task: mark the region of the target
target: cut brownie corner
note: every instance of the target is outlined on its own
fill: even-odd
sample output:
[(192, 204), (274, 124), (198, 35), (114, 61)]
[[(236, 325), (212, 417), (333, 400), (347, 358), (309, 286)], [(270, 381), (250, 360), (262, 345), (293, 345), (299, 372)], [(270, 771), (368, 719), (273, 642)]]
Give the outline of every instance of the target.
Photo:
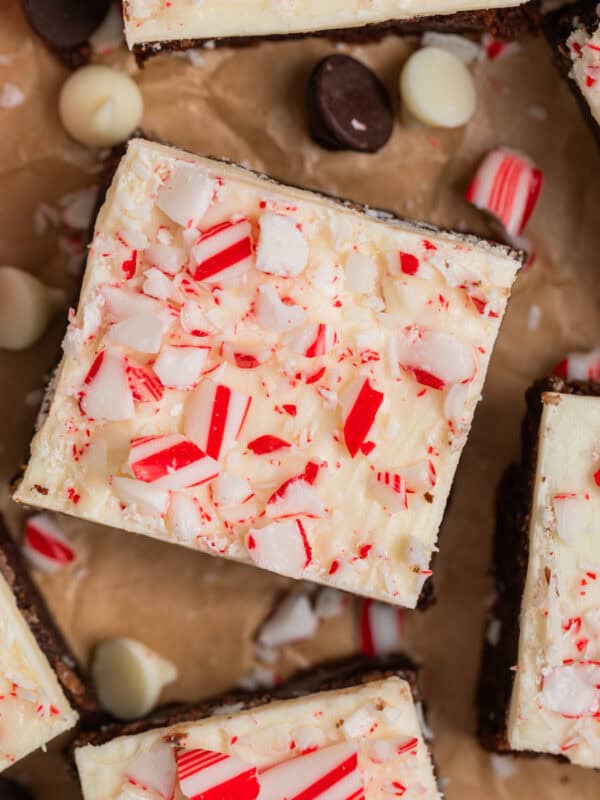
[(0, 516), (0, 574), (14, 595), (17, 607), (32, 633), (40, 649), (54, 671), (68, 701), (80, 716), (80, 721), (83, 725), (96, 723), (100, 718), (100, 712), (93, 690), (80, 669), (63, 635), (54, 621), (45, 601), (30, 576), (28, 570), (17, 545)]

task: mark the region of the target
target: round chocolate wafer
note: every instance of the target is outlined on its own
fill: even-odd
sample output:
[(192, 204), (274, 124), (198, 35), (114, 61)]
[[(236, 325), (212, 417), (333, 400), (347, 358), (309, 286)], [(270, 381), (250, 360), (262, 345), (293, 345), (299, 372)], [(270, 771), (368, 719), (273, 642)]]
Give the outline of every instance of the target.
[(22, 0), (23, 10), (31, 26), (40, 37), (51, 47), (57, 50), (73, 48), (84, 44), (100, 25), (104, 19), (110, 7), (111, 0)]
[(378, 77), (365, 65), (350, 56), (335, 54), (324, 59), (316, 66), (310, 78), (308, 102), (311, 135), (317, 143), (328, 149), (345, 150), (374, 153), (383, 147), (390, 138), (393, 127), (393, 113), (391, 100), (387, 89)]

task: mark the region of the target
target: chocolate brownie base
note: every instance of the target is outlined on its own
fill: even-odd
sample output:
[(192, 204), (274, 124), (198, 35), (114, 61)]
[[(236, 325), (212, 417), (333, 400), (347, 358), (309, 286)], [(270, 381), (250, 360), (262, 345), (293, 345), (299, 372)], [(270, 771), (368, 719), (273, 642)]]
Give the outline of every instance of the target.
[(384, 658), (372, 658), (352, 657), (342, 661), (328, 662), (300, 672), (279, 686), (272, 689), (255, 692), (230, 692), (197, 704), (168, 706), (158, 709), (145, 719), (128, 724), (111, 724), (99, 730), (83, 733), (75, 741), (69, 750), (69, 760), (72, 764), (74, 749), (88, 745), (99, 746), (119, 736), (134, 735), (150, 730), (208, 718), (224, 706), (235, 706), (240, 710), (250, 709), (277, 700), (288, 700), (323, 691), (338, 690), (394, 676), (402, 678), (410, 684), (415, 702), (422, 703), (417, 684), (417, 668), (406, 656), (395, 655)]
[(576, 82), (570, 77), (573, 65), (567, 42), (576, 25), (583, 25), (590, 34), (600, 23), (600, 17), (597, 12), (598, 5), (597, 0), (586, 0), (567, 6), (543, 17), (542, 25), (545, 36), (552, 49), (556, 66), (575, 97), (586, 121), (600, 146), (600, 126), (593, 115), (585, 97), (581, 92)]
[(78, 711), (84, 724), (98, 719), (99, 709), (92, 690), (86, 682), (62, 634), (54, 622), (46, 604), (29, 575), (18, 548), (0, 517), (0, 573), (6, 581), (14, 594), (19, 609), (41, 649), (55, 672), (67, 698), (74, 709)]
[(447, 33), (480, 33), (485, 31), (498, 38), (510, 40), (537, 31), (540, 23), (539, 0), (531, 0), (523, 5), (511, 8), (460, 12), (448, 15), (439, 15), (401, 20), (393, 20), (351, 28), (289, 34), (283, 34), (255, 37), (228, 37), (217, 39), (188, 39), (164, 42), (151, 42), (134, 45), (133, 51), (139, 64), (158, 53), (183, 50), (207, 46), (230, 47), (250, 46), (272, 41), (292, 40), (312, 37), (327, 38), (352, 44), (363, 44), (379, 40), (389, 34), (402, 35), (418, 35), (428, 31)]
[(537, 464), (539, 426), (543, 409), (542, 394), (548, 391), (567, 394), (600, 396), (600, 383), (568, 381), (558, 377), (550, 377), (536, 381), (526, 394), (527, 411), (522, 426), (522, 449), (521, 462), (510, 466), (505, 473), (498, 488), (492, 566), (496, 590), (495, 602), (488, 615), (486, 630), (493, 621), (500, 623), (500, 636), (497, 644), (486, 639), (483, 651), (481, 673), (477, 692), (478, 734), (481, 744), (492, 752), (510, 752), (507, 734), (507, 719), (514, 681), (514, 667), (518, 660), (521, 602), (528, 569), (530, 515)]

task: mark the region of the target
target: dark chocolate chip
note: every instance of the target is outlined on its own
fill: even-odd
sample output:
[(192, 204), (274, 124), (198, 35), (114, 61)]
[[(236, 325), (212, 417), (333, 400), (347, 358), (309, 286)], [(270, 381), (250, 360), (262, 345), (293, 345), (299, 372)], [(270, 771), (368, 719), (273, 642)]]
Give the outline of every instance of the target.
[(308, 102), (311, 134), (318, 143), (327, 149), (346, 150), (374, 153), (383, 147), (390, 138), (393, 128), (393, 111), (389, 93), (379, 78), (366, 65), (347, 55), (335, 54), (324, 59), (316, 66), (310, 78)]
[(112, 0), (22, 0), (23, 10), (31, 26), (40, 37), (51, 47), (59, 50), (77, 47), (85, 43), (101, 24), (109, 10)]
[(8, 778), (0, 777), (0, 800), (35, 800), (30, 790), (17, 782)]

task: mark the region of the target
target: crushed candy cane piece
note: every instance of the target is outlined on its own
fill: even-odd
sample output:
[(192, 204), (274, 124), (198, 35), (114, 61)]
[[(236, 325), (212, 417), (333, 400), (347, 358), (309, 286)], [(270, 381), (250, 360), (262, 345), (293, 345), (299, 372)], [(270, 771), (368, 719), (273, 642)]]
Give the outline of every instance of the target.
[(269, 648), (282, 646), (289, 643), (310, 638), (315, 635), (318, 628), (318, 618), (313, 610), (309, 599), (305, 594), (293, 593), (287, 595), (277, 607), (273, 613), (262, 626), (258, 635), (258, 640), (260, 644)]
[(289, 216), (268, 211), (263, 213), (259, 220), (260, 234), (256, 260), (256, 265), (259, 270), (266, 273), (286, 277), (294, 277), (302, 273), (307, 264), (309, 251), (307, 243), (295, 220)]
[(191, 254), (193, 262), (192, 273), (195, 280), (209, 284), (238, 279), (253, 266), (253, 247), (251, 225), (248, 219), (243, 218), (234, 222), (230, 221), (222, 223), (202, 232), (197, 242), (191, 250)]
[(219, 465), (195, 444), (179, 434), (142, 437), (132, 440), (128, 460), (128, 464), (136, 479), (148, 483), (159, 489), (179, 490), (203, 484), (215, 478), (219, 473)]
[(535, 208), (542, 187), (543, 179), (542, 173), (527, 156), (508, 148), (498, 148), (489, 152), (478, 168), (467, 190), (466, 199), (478, 208), (487, 212), (500, 221), (509, 236), (515, 237), (521, 234)]
[(359, 619), (360, 649), (365, 656), (380, 656), (399, 651), (404, 634), (404, 613), (402, 609), (387, 605), (367, 598), (361, 602)]
[(187, 403), (184, 419), (184, 433), (195, 442), (212, 458), (218, 460), (234, 445), (240, 434), (246, 420), (251, 404), (251, 398), (236, 391), (223, 384), (218, 384), (209, 379), (204, 379), (194, 391)]
[(568, 380), (600, 381), (600, 347), (586, 353), (571, 353), (553, 369), (553, 374)]
[(304, 526), (299, 520), (285, 520), (273, 522), (259, 529), (251, 528), (246, 538), (246, 546), (252, 561), (260, 567), (275, 572), (292, 577), (300, 577), (312, 561), (312, 548)]
[(376, 416), (384, 400), (384, 395), (371, 386), (370, 379), (359, 377), (351, 382), (344, 390), (340, 399), (342, 406), (344, 426), (343, 430), (345, 444), (352, 458), (356, 456), (369, 435), (375, 421)]
[(116, 421), (132, 419), (135, 414), (133, 396), (128, 379), (126, 362), (123, 356), (113, 349), (106, 349), (99, 352), (92, 364), (84, 380), (81, 395), (81, 408), (86, 415), (93, 419), (102, 419), (110, 421)]
[(28, 560), (35, 568), (47, 573), (55, 572), (74, 562), (76, 555), (73, 548), (53, 515), (43, 512), (29, 517), (25, 524), (23, 551)]
[(112, 476), (112, 488), (116, 496), (127, 506), (131, 506), (140, 511), (153, 515), (164, 516), (167, 512), (169, 501), (169, 491), (157, 487), (140, 480), (121, 476)]
[(198, 384), (206, 365), (210, 351), (209, 347), (177, 345), (169, 345), (163, 344), (158, 357), (154, 365), (154, 371), (165, 387), (187, 390)]
[(577, 662), (560, 666), (553, 669), (544, 678), (540, 701), (549, 709), (570, 718), (575, 718), (597, 715), (600, 711), (600, 663)]
[(306, 315), (303, 309), (295, 303), (288, 303), (283, 300), (273, 285), (269, 283), (259, 287), (254, 312), (257, 322), (262, 328), (275, 332), (283, 332), (296, 327), (304, 321)]
[(475, 355), (472, 348), (460, 340), (456, 335), (443, 331), (429, 330), (410, 325), (398, 333), (397, 352), (400, 367), (412, 374), (419, 384), (437, 390), (441, 390), (458, 383), (468, 382), (474, 378), (477, 369)]
[(260, 791), (256, 768), (231, 755), (202, 749), (181, 751), (177, 756), (177, 771), (181, 793), (189, 800), (256, 800)]
[(177, 770), (174, 750), (171, 746), (158, 740), (149, 749), (142, 752), (128, 765), (125, 774), (126, 779), (133, 785), (139, 787), (144, 791), (156, 792), (161, 800), (172, 800), (175, 789)]
[(191, 228), (198, 224), (208, 209), (212, 200), (215, 187), (214, 181), (208, 177), (204, 171), (193, 165), (178, 160), (166, 181), (159, 189), (156, 200), (157, 207), (176, 223), (185, 228)]

